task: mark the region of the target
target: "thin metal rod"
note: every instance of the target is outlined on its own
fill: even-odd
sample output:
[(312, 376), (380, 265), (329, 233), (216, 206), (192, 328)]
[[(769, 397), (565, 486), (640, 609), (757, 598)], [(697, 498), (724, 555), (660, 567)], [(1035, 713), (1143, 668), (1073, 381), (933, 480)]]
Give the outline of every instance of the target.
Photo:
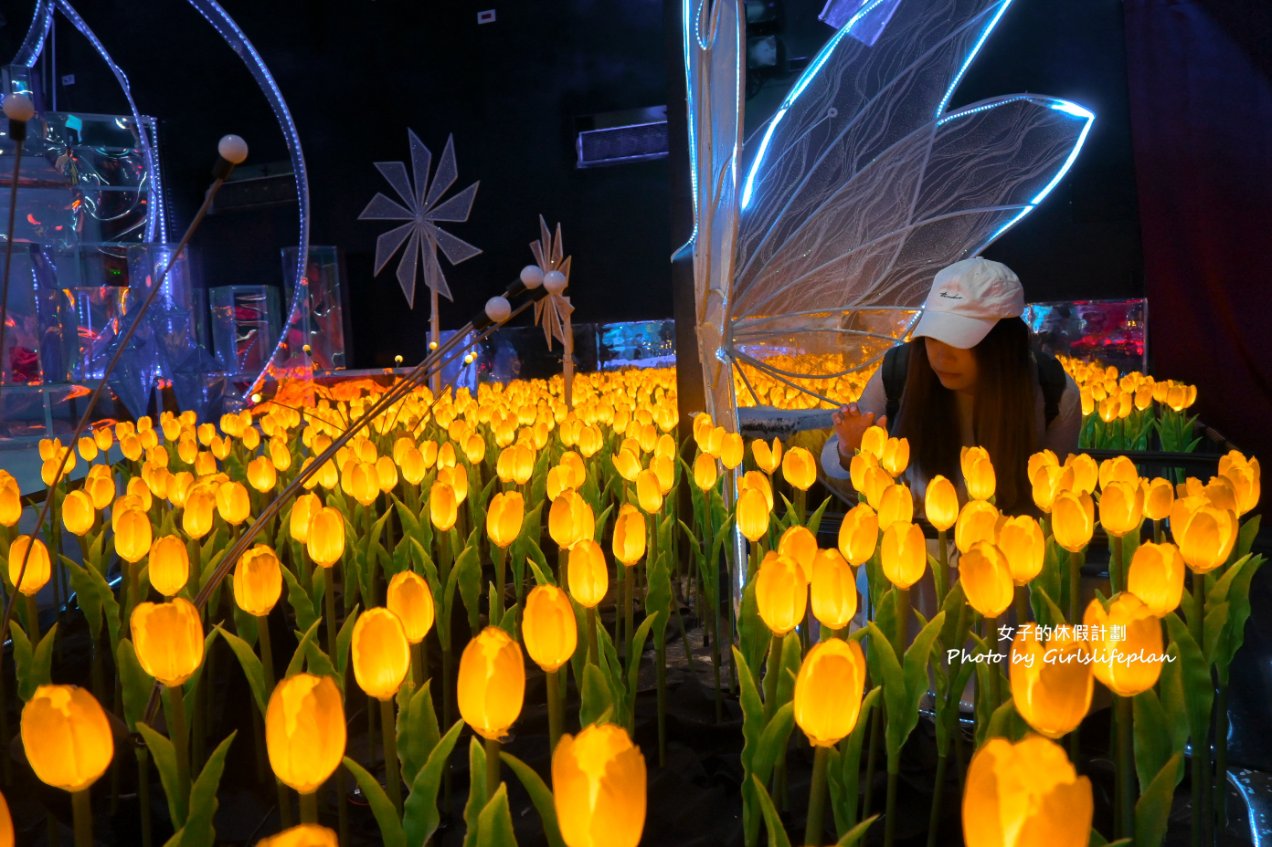
[(10, 365), (5, 355), (5, 335), (8, 318), (8, 298), (10, 282), (11, 259), (13, 250), (17, 194), (24, 140), (15, 142), (14, 167), (10, 193), (3, 273), (3, 280), (0, 284), (0, 386), (7, 382), (7, 373)]
[[(471, 345), (459, 343), (471, 332), (471, 322), (427, 357), (361, 416), (357, 419), (279, 493), (225, 553), (210, 577), (203, 585), (194, 599), (194, 605), (200, 610), (206, 604), (211, 594), (230, 572), (240, 556), (249, 547), (261, 530), (303, 486), (304, 482), (310, 478), (364, 427), (392, 404), (404, 398), (428, 379), (434, 366), (439, 370), (458, 357), (455, 347), (466, 348)], [(144, 717), (147, 722), (151, 721), (158, 706), (158, 686), (153, 690)], [(479, 343), (499, 328), (502, 324), (490, 324), (473, 340), (473, 344)], [(529, 307), (532, 301), (527, 300), (511, 312), (509, 319), (516, 316)], [(435, 395), (428, 411), (438, 402), (439, 396)], [(452, 353), (456, 353), (443, 361), (442, 357)]]

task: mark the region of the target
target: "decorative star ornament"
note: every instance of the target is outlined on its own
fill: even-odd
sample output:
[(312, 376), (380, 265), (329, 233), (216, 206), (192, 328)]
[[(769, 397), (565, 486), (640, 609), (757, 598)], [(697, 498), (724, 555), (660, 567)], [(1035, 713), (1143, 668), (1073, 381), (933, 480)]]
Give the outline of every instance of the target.
[(359, 220), (406, 221), (401, 225), (381, 234), (377, 240), (374, 272), (377, 276), (405, 243), (405, 248), (398, 262), (396, 276), (409, 305), (413, 308), (417, 275), (421, 266), (425, 285), (438, 295), (453, 299), (437, 255), (439, 248), (452, 266), (478, 255), (482, 250), (439, 228), (439, 222), (467, 222), (480, 182), (476, 182), (445, 200), (441, 198), (455, 183), (458, 175), (452, 136), (448, 136), (440, 161), (430, 181), (431, 153), (414, 132), (408, 129), (411, 163), (410, 174), (404, 162), (376, 162), (375, 167), (391, 185), (401, 202), (378, 192), (359, 216)]
[(559, 222), (553, 234), (550, 230), (541, 214), (539, 218), (541, 237), (529, 245), (536, 261), (537, 268), (542, 271), (542, 283), (548, 294), (534, 304), (534, 321), (543, 327), (548, 348), (551, 351), (554, 336), (563, 346), (568, 345), (569, 320), (573, 310), (569, 297), (562, 295), (569, 283), (571, 257), (564, 257), (561, 228)]

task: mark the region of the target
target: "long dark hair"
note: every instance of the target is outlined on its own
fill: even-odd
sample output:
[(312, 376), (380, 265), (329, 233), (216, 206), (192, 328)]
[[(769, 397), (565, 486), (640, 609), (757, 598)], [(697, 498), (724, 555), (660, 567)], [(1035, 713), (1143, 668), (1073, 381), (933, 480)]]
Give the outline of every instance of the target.
[[(972, 351), (978, 367), (973, 416), (973, 443), (987, 448), (994, 466), (997, 482), (996, 504), (1005, 514), (1031, 510), (1032, 504), (1026, 470), (1028, 457), (1038, 449), (1036, 431), (1035, 366), (1030, 355), (1030, 338), (1028, 326), (1019, 318), (1001, 319)], [(955, 393), (943, 387), (928, 361), (924, 338), (917, 338), (911, 344), (905, 385), (892, 434), (909, 438), (912, 464), (926, 480), (940, 473), (953, 481), (961, 479), (959, 460), (961, 444)]]

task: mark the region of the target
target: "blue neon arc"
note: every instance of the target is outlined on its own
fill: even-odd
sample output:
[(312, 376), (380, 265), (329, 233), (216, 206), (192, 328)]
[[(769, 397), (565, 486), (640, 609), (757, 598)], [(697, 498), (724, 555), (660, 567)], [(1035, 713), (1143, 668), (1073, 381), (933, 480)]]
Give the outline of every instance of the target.
[(1013, 0), (1003, 0), (998, 10), (990, 21), (982, 31), (973, 47), (952, 80), (936, 110), (935, 117), (940, 118), (945, 111), (952, 96), (957, 87), (961, 82), (967, 70)]
[(769, 123), (762, 138), (754, 161), (745, 181), (741, 201), (741, 208), (745, 209), (750, 205), (755, 177), (763, 161), (773, 134), (778, 125), (791, 107), (829, 60), (839, 42), (850, 33), (853, 27), (869, 13), (888, 0), (873, 0), (869, 4), (860, 9), (827, 43), (801, 75)]
[[(856, 24), (887, 0), (874, 0), (857, 12), (827, 43), (800, 77), (767, 126), (745, 181), (741, 202), (741, 209), (747, 209), (752, 199), (754, 182), (765, 157), (774, 132), (793, 104), (823, 68), (844, 36), (849, 35)], [(1013, 0), (1002, 0), (997, 10), (981, 32), (947, 88), (935, 112), (935, 118), (941, 119), (955, 90), (962, 80), (971, 64)]]
[(1071, 168), (1084, 144), (1095, 118), (1095, 114), (1076, 104), (1061, 100), (1049, 105), (1053, 109), (1085, 121), (1085, 125), (1066, 160), (1053, 177), (1029, 202), (1019, 213), (1004, 224), (989, 237), (978, 249), (978, 253), (1034, 210), (1051, 192)]

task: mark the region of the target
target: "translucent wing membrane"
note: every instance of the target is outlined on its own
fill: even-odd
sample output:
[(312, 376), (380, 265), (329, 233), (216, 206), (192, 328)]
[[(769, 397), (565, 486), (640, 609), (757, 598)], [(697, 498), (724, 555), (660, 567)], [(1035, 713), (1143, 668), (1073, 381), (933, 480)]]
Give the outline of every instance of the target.
[(1040, 204), (1073, 162), (1095, 116), (1077, 105), (1044, 96), (1006, 95), (950, 111), (953, 92), (1012, 0), (866, 0), (809, 65), (771, 119), (739, 151), (728, 143), (739, 125), (742, 104), (729, 101), (742, 50), (721, 22), (737, 22), (737, 0), (685, 8), (696, 235), (694, 244), (699, 336), (712, 412), (732, 411), (733, 380), (712, 372), (711, 362), (735, 362), (739, 391), (746, 402), (792, 403), (789, 391), (809, 394), (797, 405), (840, 402), (858, 391), (863, 377), (911, 326), (935, 272), (953, 261), (975, 255)]

